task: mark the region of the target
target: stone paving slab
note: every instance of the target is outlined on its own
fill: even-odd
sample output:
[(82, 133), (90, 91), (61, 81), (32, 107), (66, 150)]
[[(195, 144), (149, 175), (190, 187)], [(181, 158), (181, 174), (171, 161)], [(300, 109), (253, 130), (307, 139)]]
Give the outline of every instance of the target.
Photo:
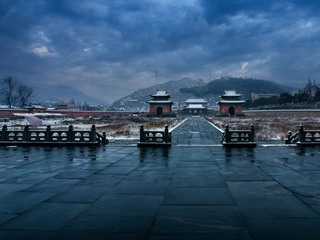
[(111, 233), (104, 231), (103, 230), (99, 231), (95, 229), (89, 229), (91, 230), (85, 229), (87, 230), (79, 230), (75, 231), (71, 230), (65, 230), (56, 234), (52, 237), (51, 236), (50, 240), (67, 240), (71, 239), (82, 240), (121, 240), (125, 239), (132, 240), (140, 240), (147, 239), (147, 233)]
[(81, 236), (81, 232), (90, 231), (94, 231), (100, 235), (108, 236), (109, 235), (118, 233), (124, 234), (143, 233), (146, 237), (152, 225), (155, 217), (139, 216), (117, 216), (95, 215), (81, 215), (71, 222), (65, 226), (65, 232), (71, 231), (76, 232)]
[(290, 218), (316, 218), (320, 216), (308, 206), (307, 206), (294, 196), (290, 196), (284, 195), (280, 196), (276, 195), (274, 196), (253, 197), (241, 198), (236, 199), (237, 204), (243, 215), (245, 219), (257, 219), (262, 218), (267, 219)]
[(248, 228), (254, 239), (265, 240), (273, 239), (276, 240), (290, 239), (291, 240), (301, 240), (305, 239), (312, 240), (318, 240), (320, 235), (320, 219), (318, 218), (311, 219), (291, 218), (287, 219), (256, 219), (247, 221)]
[(247, 233), (247, 229), (239, 211), (236, 206), (162, 206), (159, 211), (155, 222), (151, 232), (152, 235), (157, 234), (165, 235), (172, 234), (181, 234), (185, 235), (192, 234), (223, 234), (227, 232), (227, 234), (234, 234)]
[(157, 181), (159, 180), (168, 181), (172, 179), (173, 173), (172, 171), (168, 171), (167, 169), (163, 170), (164, 169), (156, 169), (154, 170), (147, 170), (143, 171), (139, 170), (133, 171), (128, 175), (127, 179), (138, 180), (144, 180), (149, 181), (147, 180)]
[(122, 180), (121, 182), (114, 187), (109, 189), (110, 194), (111, 193), (120, 194), (134, 194), (139, 195), (143, 194), (148, 195), (164, 195), (167, 187), (169, 185), (170, 181), (148, 181), (126, 180)]
[(227, 231), (223, 232), (225, 233), (215, 233), (217, 234), (211, 233), (207, 234), (203, 233), (196, 233), (180, 234), (182, 233), (176, 234), (166, 234), (152, 235), (147, 239), (154, 240), (211, 240), (215, 239), (232, 240), (252, 240), (251, 236), (247, 233), (230, 233)]
[(74, 203), (93, 203), (96, 201), (107, 191), (105, 186), (95, 186), (93, 187), (89, 185), (85, 186), (77, 185), (73, 187), (72, 188), (72, 189), (56, 194), (51, 198), (47, 201), (53, 202)]
[(127, 175), (135, 169), (137, 168), (135, 166), (131, 167), (123, 166), (125, 167), (119, 166), (121, 167), (117, 166), (113, 166), (113, 165), (111, 166), (100, 171), (99, 170), (99, 174), (114, 175)]
[(9, 231), (11, 230), (7, 230), (3, 231), (0, 231), (0, 239), (9, 240), (29, 240), (27, 239), (37, 240), (52, 239), (54, 232), (40, 231), (21, 231), (15, 230)]
[(96, 170), (89, 170), (75, 169), (77, 170), (72, 170), (66, 171), (60, 174), (55, 176), (54, 178), (59, 179), (83, 179), (87, 178), (87, 177), (92, 175), (98, 171)]
[(123, 178), (123, 176), (119, 175), (101, 175), (97, 173), (88, 177), (85, 180), (79, 181), (78, 180), (74, 186), (88, 186), (92, 188), (107, 188), (115, 185), (119, 183)]
[(44, 180), (38, 183), (33, 185), (28, 188), (24, 189), (24, 191), (37, 192), (50, 192), (54, 193), (63, 192), (71, 188), (81, 181), (81, 179), (61, 179), (49, 178), (51, 179)]
[(269, 181), (273, 179), (264, 172), (258, 168), (254, 166), (246, 166), (244, 167), (242, 166), (239, 166), (235, 167), (221, 168), (220, 171), (221, 173), (227, 181)]
[(228, 181), (227, 183), (230, 191), (231, 192), (233, 197), (237, 199), (240, 198), (250, 198), (248, 197), (257, 198), (267, 196), (276, 196), (281, 195), (279, 196), (288, 195), (292, 195), (292, 193), (277, 182), (275, 181), (236, 181), (238, 182), (231, 181), (233, 182)]
[(84, 214), (89, 215), (115, 216), (155, 216), (158, 210), (161, 205), (163, 200), (163, 196), (153, 195), (108, 195), (103, 196), (84, 212)]
[(18, 214), (10, 214), (0, 213), (0, 225), (7, 222), (12, 219), (18, 216)]
[(19, 214), (23, 213), (27, 211), (33, 207), (39, 204), (53, 196), (53, 194), (52, 193), (40, 192), (26, 192), (18, 191), (4, 197), (0, 199), (0, 212), (3, 213), (14, 213)]
[(279, 145), (259, 145), (253, 149), (233, 149), (223, 148), (219, 143), (222, 134), (203, 119), (195, 117), (187, 120), (172, 133), (173, 143), (171, 149), (145, 148), (138, 148), (129, 141), (120, 145), (113, 144), (96, 148), (83, 147), (75, 148), (0, 148), (0, 239), (135, 239), (224, 239), (228, 240), (243, 239), (249, 240), (300, 239), (319, 239), (320, 219), (320, 156), (320, 148), (298, 148)]
[(186, 176), (181, 176), (183, 177), (178, 176), (174, 176), (170, 184), (170, 187), (183, 188), (227, 188), (227, 185), (225, 179), (221, 176), (208, 176), (210, 177), (202, 176), (192, 176), (194, 177)]
[(5, 224), (0, 227), (1, 230), (36, 231), (57, 231), (61, 229), (69, 222), (81, 213), (85, 209), (90, 206), (86, 204), (66, 203), (50, 203), (44, 202), (35, 207), (31, 209), (23, 215), (19, 216)]
[(31, 185), (42, 181), (43, 180), (53, 177), (57, 175), (58, 174), (53, 172), (49, 173), (30, 172), (28, 173), (22, 174), (18, 176), (12, 177), (7, 177), (6, 180), (2, 181), (2, 183), (6, 183), (23, 184), (29, 184)]
[(0, 199), (4, 197), (5, 196), (20, 190), (26, 189), (32, 186), (32, 184), (25, 184), (7, 183), (0, 183)]
[(167, 190), (163, 204), (168, 205), (236, 205), (228, 189), (226, 188), (175, 188), (171, 187), (167, 189)]
[(320, 186), (318, 185), (310, 186), (297, 186), (289, 187), (288, 189), (296, 196), (305, 203), (309, 205), (315, 205), (320, 204)]

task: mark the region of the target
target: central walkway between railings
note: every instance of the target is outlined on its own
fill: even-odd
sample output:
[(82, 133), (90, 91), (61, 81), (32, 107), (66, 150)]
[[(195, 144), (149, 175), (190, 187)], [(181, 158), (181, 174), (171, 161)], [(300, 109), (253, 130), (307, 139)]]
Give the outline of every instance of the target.
[(221, 139), (222, 133), (211, 124), (202, 117), (190, 117), (172, 132), (172, 144), (179, 146), (188, 146), (192, 147), (200, 146), (204, 146), (221, 145)]
[(303, 239), (318, 240), (320, 235), (320, 148), (303, 148), (279, 145), (259, 145), (255, 148), (224, 148), (220, 143), (221, 133), (203, 118), (190, 117), (172, 132), (173, 141), (171, 148), (140, 148), (132, 144), (106, 145), (98, 147), (60, 147), (56, 148), (30, 147), (23, 148), (9, 147), (0, 147), (0, 239), (32, 239), (51, 240), (74, 239), (125, 239), (170, 240), (213, 239), (236, 240), (299, 240)]

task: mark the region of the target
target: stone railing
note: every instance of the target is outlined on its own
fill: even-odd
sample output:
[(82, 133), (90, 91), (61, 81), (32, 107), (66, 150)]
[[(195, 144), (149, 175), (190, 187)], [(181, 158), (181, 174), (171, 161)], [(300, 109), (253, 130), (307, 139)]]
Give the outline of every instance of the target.
[(95, 125), (92, 125), (91, 130), (75, 130), (71, 124), (67, 130), (59, 130), (51, 129), (51, 126), (47, 126), (45, 130), (34, 129), (30, 129), (30, 126), (25, 126), (24, 129), (18, 130), (14, 129), (10, 129), (4, 124), (0, 133), (0, 145), (92, 145), (107, 144), (106, 133), (100, 134), (96, 132)]
[(254, 134), (254, 125), (251, 124), (250, 126), (250, 130), (230, 130), (228, 125), (225, 126), (225, 130), (222, 136), (221, 143), (225, 146), (256, 146), (256, 144)]
[(305, 130), (303, 126), (301, 124), (299, 127), (299, 131), (294, 134), (293, 135), (291, 131), (288, 132), (286, 141), (284, 142), (287, 144), (294, 144), (307, 146), (308, 145), (312, 146), (316, 145), (320, 145), (320, 130)]
[(144, 130), (144, 126), (140, 126), (140, 142), (139, 140), (138, 146), (171, 146), (171, 133), (169, 133), (168, 126), (165, 126), (165, 130), (163, 131), (148, 131)]

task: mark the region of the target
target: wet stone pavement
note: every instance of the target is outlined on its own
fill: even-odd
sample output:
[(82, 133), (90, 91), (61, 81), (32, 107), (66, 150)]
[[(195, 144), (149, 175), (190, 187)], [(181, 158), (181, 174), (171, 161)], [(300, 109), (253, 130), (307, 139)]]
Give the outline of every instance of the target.
[(202, 118), (190, 118), (173, 131), (173, 145), (170, 149), (144, 148), (140, 149), (133, 145), (112, 145), (95, 148), (46, 148), (38, 147), (22, 148), (12, 147), (0, 148), (0, 239), (149, 239), (153, 240), (162, 239), (273, 239), (320, 239), (320, 148), (302, 148), (277, 145), (260, 145), (253, 149), (225, 149), (219, 143), (222, 134)]

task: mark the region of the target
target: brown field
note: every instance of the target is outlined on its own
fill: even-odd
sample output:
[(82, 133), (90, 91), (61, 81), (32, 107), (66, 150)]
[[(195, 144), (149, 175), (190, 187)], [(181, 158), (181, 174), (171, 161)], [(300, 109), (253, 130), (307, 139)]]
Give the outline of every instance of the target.
[(320, 112), (254, 112), (250, 113), (246, 113), (246, 117), (226, 118), (212, 117), (208, 118), (208, 120), (223, 130), (228, 123), (231, 129), (249, 129), (251, 124), (253, 124), (255, 128), (255, 135), (258, 140), (283, 140), (286, 138), (288, 131), (297, 132), (300, 124), (304, 126), (305, 129), (320, 129)]
[[(249, 129), (252, 123), (255, 127), (255, 135), (257, 140), (284, 140), (286, 137), (289, 130), (294, 133), (298, 131), (299, 124), (303, 125), (305, 129), (320, 129), (320, 112), (284, 112), (252, 112), (248, 113), (243, 117), (228, 118), (216, 117), (207, 117), (208, 120), (218, 127), (224, 130), (226, 124), (229, 124), (231, 129)], [(183, 117), (171, 118), (156, 118), (136, 117), (127, 119), (119, 118), (109, 119), (101, 121), (94, 120), (89, 123), (96, 124), (97, 132), (107, 132), (107, 137), (126, 138), (139, 138), (139, 127), (144, 124), (144, 128), (150, 130), (162, 130), (167, 125), (172, 128), (184, 119)]]
[(116, 137), (139, 137), (139, 130), (141, 125), (143, 125), (146, 130), (164, 130), (164, 129), (166, 125), (170, 128), (174, 127), (174, 126), (184, 119), (177, 117), (179, 118), (165, 118), (161, 119), (147, 118), (132, 119), (126, 120), (120, 119), (116, 119), (113, 121), (96, 127), (97, 131), (100, 132), (106, 132), (107, 136)]

